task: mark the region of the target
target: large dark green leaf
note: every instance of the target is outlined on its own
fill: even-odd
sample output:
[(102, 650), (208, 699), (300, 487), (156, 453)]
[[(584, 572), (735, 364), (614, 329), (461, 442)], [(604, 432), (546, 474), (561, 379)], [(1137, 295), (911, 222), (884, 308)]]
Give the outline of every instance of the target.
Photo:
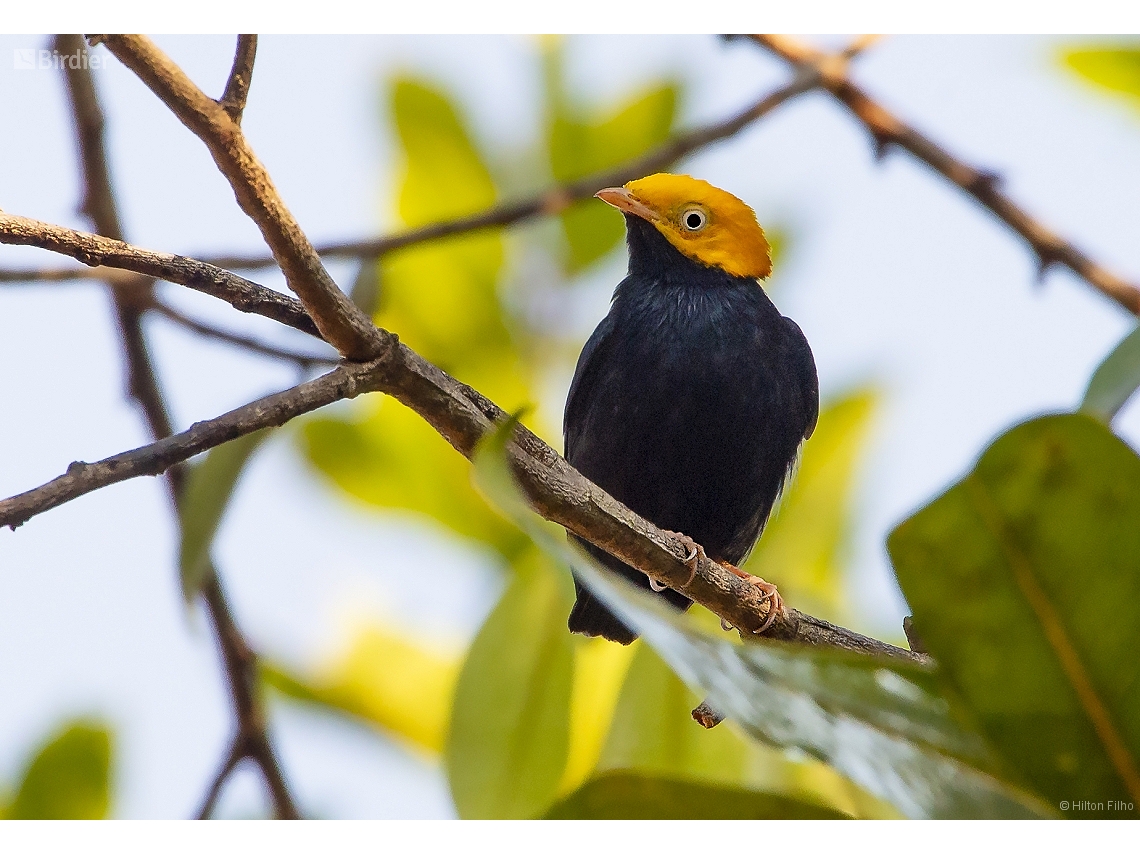
[(616, 772), (593, 779), (553, 807), (545, 817), (549, 819), (844, 819), (846, 815), (822, 806), (776, 794), (719, 786), (681, 779)]
[(461, 818), (529, 818), (543, 813), (553, 800), (568, 758), (570, 699), (573, 674), (573, 652), (564, 621), (570, 606), (569, 586), (545, 565), (541, 556), (533, 553), (531, 566), (521, 563), (506, 593), (482, 627), (470, 649), (457, 683), (445, 754), (451, 792)]
[(268, 428), (238, 438), (212, 449), (202, 462), (189, 470), (179, 510), (181, 534), (180, 555), (180, 576), (184, 595), (188, 603), (196, 596), (205, 578), (209, 565), (211, 545), (242, 470), (252, 454), (271, 433)]
[(1090, 413), (1106, 423), (1110, 422), (1140, 386), (1140, 326), (1122, 339), (1109, 355), (1105, 358), (1092, 375), (1080, 408), (1084, 412)]
[(1140, 805), (1140, 608), (1140, 458), (1104, 425), (1089, 416), (1078, 414), (1039, 418), (1007, 432), (985, 451), (972, 473), (893, 532), (887, 544), (901, 584), (914, 613), (917, 629), (1011, 770), (1055, 805), (1063, 800), (1100, 803), (1102, 816), (1121, 816), (1110, 805), (1118, 800)]
[(645, 592), (595, 566), (558, 539), (527, 509), (511, 478), (504, 451), (509, 423), (484, 442), (476, 459), (475, 476), (482, 489), (546, 551), (565, 568), (572, 567), (623, 621), (635, 629), (688, 685), (706, 695), (710, 703), (759, 741), (783, 748), (797, 748), (828, 763), (868, 791), (894, 804), (903, 814), (914, 817), (1008, 817), (1037, 815), (1049, 809), (994, 777), (995, 761), (979, 736), (961, 724), (941, 694), (937, 677), (927, 668), (829, 649), (812, 649), (766, 641), (737, 645), (707, 634)]
[(110, 805), (110, 773), (112, 750), (112, 737), (107, 727), (100, 722), (77, 720), (66, 725), (46, 742), (31, 761), (23, 775), (14, 799), (0, 815), (7, 819), (102, 819), (107, 816)]

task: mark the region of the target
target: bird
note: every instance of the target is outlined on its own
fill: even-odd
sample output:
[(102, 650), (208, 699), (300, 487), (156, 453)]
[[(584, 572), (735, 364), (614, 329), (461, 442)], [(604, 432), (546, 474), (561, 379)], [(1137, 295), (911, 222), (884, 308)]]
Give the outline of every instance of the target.
[[(564, 454), (568, 462), (602, 489), (658, 527), (682, 537), (693, 563), (698, 551), (757, 585), (770, 601), (764, 630), (784, 608), (775, 585), (737, 569), (756, 543), (819, 417), (818, 379), (813, 353), (800, 327), (776, 308), (760, 283), (771, 274), (771, 248), (752, 208), (731, 193), (688, 175), (657, 173), (594, 194), (625, 215), (629, 271), (614, 291), (609, 311), (581, 350), (564, 410)], [(569, 631), (629, 645), (637, 636), (575, 576), (575, 602), (568, 620)], [(597, 561), (683, 611), (693, 602), (682, 591), (661, 587), (648, 576), (578, 537), (572, 538)]]

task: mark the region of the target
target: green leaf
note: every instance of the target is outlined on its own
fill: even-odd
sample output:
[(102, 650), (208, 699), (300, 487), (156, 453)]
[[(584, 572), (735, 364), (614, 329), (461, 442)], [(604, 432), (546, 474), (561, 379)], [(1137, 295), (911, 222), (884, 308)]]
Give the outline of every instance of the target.
[(799, 470), (743, 569), (778, 584), (783, 595), (801, 610), (842, 624), (850, 619), (843, 576), (847, 543), (851, 527), (851, 504), (856, 472), (863, 454), (878, 399), (873, 389), (861, 388), (827, 405), (821, 410), (817, 428), (804, 447)]
[(573, 673), (573, 650), (564, 622), (570, 606), (569, 585), (544, 566), (540, 556), (529, 566), (521, 565), (504, 596), (480, 630), (468, 654), (458, 680), (446, 749), (446, 765), (453, 798), (461, 818), (528, 818), (542, 814), (553, 801), (568, 758), (570, 702)]
[(201, 463), (194, 466), (188, 472), (179, 511), (181, 538), (179, 564), (183, 593), (187, 602), (191, 601), (200, 590), (209, 568), (211, 546), (241, 472), (252, 454), (270, 434), (271, 429), (263, 429), (243, 436), (212, 449)]
[(1140, 525), (1140, 458), (1101, 423), (1085, 414), (1042, 417), (1014, 428), (990, 445), (971, 474), (890, 534), (888, 546), (901, 586), (914, 611), (916, 628), (1011, 770), (1055, 804), (1062, 800), (1098, 802), (1103, 808), (1082, 815), (1122, 816), (1110, 808), (1113, 800), (1140, 804), (1140, 657)]
[[(376, 320), (429, 360), (500, 403), (515, 407), (533, 398), (531, 369), (520, 353), (519, 334), (512, 330), (498, 291), (504, 253), (502, 235), (486, 232), (417, 246), (385, 256), (380, 265)], [(407, 510), (426, 515), (457, 534), (489, 545), (509, 561), (526, 544), (515, 528), (493, 512), (471, 487), (468, 463), (416, 415), (392, 399), (363, 402), (344, 414), (308, 420), (303, 431), (304, 451), (312, 463), (336, 485), (358, 499), (380, 507)], [(400, 222), (410, 227), (477, 212), (493, 204), (498, 196), (491, 174), (459, 110), (446, 93), (422, 81), (402, 76), (391, 84), (390, 106), (405, 167), (398, 184)], [(359, 296), (374, 293), (373, 284), (362, 274)]]
[(1066, 65), (1086, 80), (1104, 89), (1133, 96), (1140, 96), (1140, 44), (1133, 42), (1107, 48), (1102, 45), (1068, 49), (1063, 52), (1062, 59)]
[(112, 750), (112, 736), (107, 727), (100, 722), (80, 719), (69, 723), (48, 739), (28, 765), (13, 801), (1, 815), (7, 819), (105, 819), (110, 807), (110, 773)]
[[(381, 263), (381, 289), (376, 322), (398, 333), (408, 345), (436, 364), (499, 401), (516, 406), (526, 399), (524, 374), (507, 327), (496, 289), (504, 255), (502, 234), (494, 230), (412, 247), (386, 256)], [(415, 227), (479, 212), (493, 205), (498, 195), (489, 168), (477, 148), (460, 113), (445, 93), (420, 80), (402, 76), (391, 84), (390, 106), (405, 167), (398, 185), (398, 215), (404, 226)]]
[(994, 777), (995, 762), (980, 737), (962, 724), (941, 695), (938, 680), (930, 670), (909, 663), (827, 649), (808, 648), (763, 641), (737, 645), (695, 629), (693, 623), (646, 592), (597, 567), (554, 537), (525, 506), (507, 468), (505, 449), (513, 421), (501, 426), (482, 444), (476, 456), (475, 476), (482, 489), (558, 563), (577, 572), (612, 611), (642, 636), (689, 686), (702, 692), (710, 703), (759, 741), (783, 748), (796, 748), (828, 763), (871, 793), (894, 804), (903, 814), (913, 817), (1009, 817), (1048, 814), (1048, 808)]
[(427, 648), (384, 626), (372, 625), (360, 632), (346, 651), (308, 676), (298, 676), (283, 666), (261, 662), (261, 676), (265, 683), (292, 698), (350, 714), (376, 726), (381, 730), (431, 754), (439, 754), (443, 750), (460, 663), (458, 658)]
[(358, 420), (316, 418), (306, 421), (301, 433), (305, 454), (327, 477), (352, 496), (376, 506), (418, 512), (433, 519), (457, 534), (489, 545), (508, 560), (526, 547), (526, 540), (517, 528), (489, 507), (472, 485), (469, 463), (416, 414), (391, 397), (369, 403), (375, 407), (370, 415)]
[(1097, 368), (1091, 378), (1080, 407), (1081, 411), (1091, 414), (1106, 423), (1110, 422), (1140, 386), (1140, 326), (1127, 334)]
[(708, 730), (695, 725), (690, 712), (701, 700), (673, 672), (650, 647), (640, 645), (621, 691), (606, 743), (598, 764), (598, 769), (623, 769), (676, 778), (699, 778), (734, 784), (742, 782), (748, 758), (748, 747), (734, 731), (726, 726)]
[(616, 772), (593, 779), (553, 807), (546, 815), (547, 819), (843, 819), (849, 816), (825, 807), (777, 794), (717, 786), (680, 779)]
[[(547, 96), (548, 102), (547, 139), (551, 171), (557, 182), (566, 183), (631, 161), (664, 142), (670, 136), (680, 90), (675, 82), (642, 91), (613, 111), (604, 112), (572, 106), (564, 91), (561, 53), (555, 43), (546, 53)], [(561, 214), (561, 223), (568, 247), (568, 269), (576, 273), (612, 250), (624, 236), (624, 220), (600, 201), (591, 199), (576, 203)]]

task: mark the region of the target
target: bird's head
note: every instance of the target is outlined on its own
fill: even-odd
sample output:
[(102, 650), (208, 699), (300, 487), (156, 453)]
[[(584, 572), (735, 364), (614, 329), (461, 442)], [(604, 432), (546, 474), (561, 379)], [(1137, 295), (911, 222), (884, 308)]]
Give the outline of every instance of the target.
[(723, 270), (733, 276), (758, 279), (767, 277), (771, 271), (770, 247), (752, 209), (737, 197), (702, 180), (685, 175), (658, 173), (628, 183), (621, 187), (602, 189), (595, 196), (628, 215), (640, 218), (650, 223), (684, 256), (701, 264)]

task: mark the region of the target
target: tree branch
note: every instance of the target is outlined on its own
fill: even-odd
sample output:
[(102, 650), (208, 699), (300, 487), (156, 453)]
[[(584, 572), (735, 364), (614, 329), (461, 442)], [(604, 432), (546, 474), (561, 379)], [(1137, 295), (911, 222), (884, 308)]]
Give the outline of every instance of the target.
[(85, 264), (127, 270), (185, 286), (225, 301), (240, 311), (259, 314), (306, 333), (320, 337), (318, 329), (299, 301), (219, 268), (182, 256), (144, 250), (116, 240), (0, 212), (0, 244), (33, 246), (70, 256)]
[(375, 358), (390, 345), (390, 337), (382, 335), (332, 280), (303, 231), (284, 204), (269, 175), (249, 145), (239, 126), (224, 107), (203, 93), (174, 62), (145, 37), (133, 35), (106, 35), (96, 37), (122, 62), (136, 74), (207, 147), (221, 173), (227, 179), (242, 210), (256, 223), (284, 275), (288, 286), (301, 300), (324, 338), (347, 357), (359, 361)]
[(994, 173), (972, 167), (950, 154), (947, 150), (902, 121), (853, 83), (846, 74), (846, 63), (833, 59), (795, 38), (776, 35), (750, 35), (749, 39), (790, 63), (797, 72), (809, 67), (819, 72), (815, 85), (829, 92), (849, 109), (872, 135), (880, 157), (891, 144), (909, 152), (967, 193), (1025, 239), (1036, 256), (1041, 274), (1054, 264), (1063, 265), (1132, 314), (1140, 316), (1140, 289), (1107, 270), (1073, 245), (1049, 229), (1016, 204), (1000, 190)]
[[(0, 502), (0, 526), (17, 526), (34, 516), (101, 487), (143, 475), (152, 475), (219, 444), (265, 427), (280, 425), (298, 415), (365, 392), (381, 391), (391, 395), (418, 413), (459, 451), (469, 458), (480, 438), (507, 415), (482, 395), (446, 374), (401, 343), (373, 363), (347, 363), (316, 379), (200, 423), (173, 437), (91, 464), (73, 463), (65, 474), (47, 484)], [(768, 604), (754, 586), (702, 556), (691, 583), (686, 546), (673, 535), (660, 530), (592, 484), (535, 435), (520, 426), (509, 451), (512, 465), (520, 484), (539, 513), (629, 563), (661, 583), (677, 588), (746, 633), (754, 632), (766, 621)], [(790, 609), (765, 633), (766, 637), (925, 661), (912, 653)]]
[(109, 273), (85, 268), (73, 267), (61, 267), (57, 268), (24, 268), (0, 269), (0, 284), (7, 284), (28, 285), (40, 283), (59, 283), (83, 281), (106, 281), (109, 277)]
[(334, 366), (340, 363), (340, 359), (332, 357), (291, 351), (271, 345), (250, 337), (212, 326), (189, 316), (156, 299), (150, 308), (151, 311), (168, 320), (203, 337), (233, 345), (242, 349), (277, 359), (293, 362), (303, 369), (307, 369), (317, 366)]
[[(557, 214), (576, 202), (589, 199), (600, 189), (621, 184), (667, 168), (689, 154), (735, 135), (795, 96), (818, 85), (818, 71), (808, 67), (789, 84), (770, 93), (739, 113), (723, 121), (684, 133), (643, 156), (620, 167), (591, 175), (574, 182), (549, 189), (531, 199), (505, 204), (471, 216), (429, 225), (384, 237), (320, 245), (315, 249), (323, 257), (373, 258), (416, 244), (489, 228), (507, 226), (538, 217)], [(257, 269), (274, 264), (272, 257), (239, 255), (203, 257), (211, 264), (229, 269)]]
[[(279, 818), (297, 818), (299, 814), (289, 793), (267, 735), (263, 710), (257, 694), (256, 659), (235, 623), (221, 587), (216, 568), (210, 566), (203, 593), (219, 641), (238, 724), (239, 743), (262, 770)], [(87, 63), (80, 63), (73, 69), (69, 63), (65, 69), (83, 168), (85, 195), (83, 209), (92, 219), (97, 229), (110, 237), (121, 239), (122, 233), (109, 176), (103, 142), (103, 115)], [(124, 354), (128, 369), (130, 393), (142, 409), (152, 436), (158, 440), (170, 436), (173, 431), (142, 328), (142, 314), (153, 296), (153, 279), (144, 278), (136, 289), (112, 287)], [(180, 465), (168, 468), (167, 481), (175, 509), (182, 503), (184, 480)], [(81, 37), (62, 35), (56, 38), (56, 46), (63, 55), (86, 50)], [(214, 783), (220, 791), (221, 780)]]
[(238, 35), (234, 61), (222, 97), (218, 102), (236, 124), (240, 125), (242, 116), (248, 96), (256, 53), (258, 35)]

